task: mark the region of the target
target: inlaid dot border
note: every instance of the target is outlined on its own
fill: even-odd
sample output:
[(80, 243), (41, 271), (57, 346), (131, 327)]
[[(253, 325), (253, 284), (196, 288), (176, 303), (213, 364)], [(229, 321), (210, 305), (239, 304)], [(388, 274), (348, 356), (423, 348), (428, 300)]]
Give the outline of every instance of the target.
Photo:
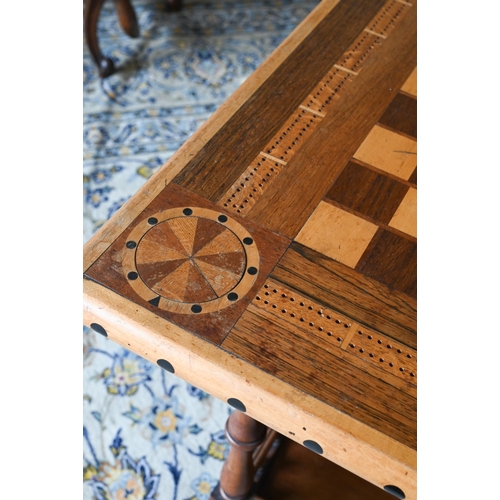
[[(125, 278), (135, 292), (142, 298), (160, 309), (181, 314), (201, 314), (215, 312), (235, 304), (244, 297), (252, 287), (257, 279), (260, 262), (260, 256), (254, 240), (249, 232), (239, 223), (219, 211), (189, 206), (185, 206), (158, 212), (150, 216), (138, 224), (128, 236), (123, 249), (122, 267)], [(160, 295), (149, 287), (141, 278), (136, 266), (136, 253), (142, 239), (152, 228), (165, 221), (176, 218), (185, 218), (188, 217), (198, 217), (208, 219), (229, 229), (239, 240), (246, 257), (245, 269), (239, 282), (223, 296), (206, 302), (178, 302)], [(150, 224), (152, 220), (156, 220), (154, 224)], [(129, 279), (136, 276), (137, 278)]]

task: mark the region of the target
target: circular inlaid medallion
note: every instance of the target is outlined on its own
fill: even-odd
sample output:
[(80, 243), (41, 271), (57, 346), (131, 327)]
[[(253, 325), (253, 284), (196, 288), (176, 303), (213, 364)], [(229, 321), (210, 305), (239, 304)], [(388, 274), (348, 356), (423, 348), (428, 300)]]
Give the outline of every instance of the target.
[(255, 282), (259, 265), (259, 256), (255, 243), (246, 229), (228, 216), (212, 210), (190, 207), (184, 207), (157, 213), (138, 224), (128, 237), (124, 248), (123, 265), (124, 273), (130, 285), (140, 296), (159, 308), (183, 314), (197, 314), (217, 311), (234, 303), (245, 295)]

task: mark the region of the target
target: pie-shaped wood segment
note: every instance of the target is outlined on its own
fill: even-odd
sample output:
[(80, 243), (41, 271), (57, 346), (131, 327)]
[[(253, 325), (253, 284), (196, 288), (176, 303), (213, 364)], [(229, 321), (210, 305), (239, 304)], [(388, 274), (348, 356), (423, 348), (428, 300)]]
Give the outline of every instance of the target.
[(259, 267), (259, 254), (251, 235), (240, 224), (217, 211), (192, 207), (168, 210), (157, 213), (139, 223), (129, 235), (122, 263), (124, 273), (131, 287), (150, 303), (160, 308), (183, 314), (214, 312), (230, 305), (244, 296), (253, 284)]

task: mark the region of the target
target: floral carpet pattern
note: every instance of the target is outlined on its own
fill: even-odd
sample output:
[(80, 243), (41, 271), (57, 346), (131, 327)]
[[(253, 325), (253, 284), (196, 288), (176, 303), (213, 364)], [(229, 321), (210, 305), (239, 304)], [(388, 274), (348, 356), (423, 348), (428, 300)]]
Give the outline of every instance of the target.
[[(100, 15), (98, 34), (102, 51), (115, 62), (118, 72), (104, 80), (100, 79), (85, 43), (83, 55), (84, 122), (83, 151), (83, 186), (84, 242), (134, 194), (137, 190), (234, 91), (317, 4), (317, 0), (263, 0), (213, 3), (196, 0), (186, 1), (182, 12), (168, 13), (163, 4), (147, 0), (133, 0), (141, 31), (139, 39), (131, 39), (122, 32), (112, 2), (106, 2)], [(231, 409), (225, 404), (89, 329), (84, 327), (83, 338), (84, 383), (83, 392), (83, 500), (207, 500), (218, 479), (228, 448), (223, 429)]]

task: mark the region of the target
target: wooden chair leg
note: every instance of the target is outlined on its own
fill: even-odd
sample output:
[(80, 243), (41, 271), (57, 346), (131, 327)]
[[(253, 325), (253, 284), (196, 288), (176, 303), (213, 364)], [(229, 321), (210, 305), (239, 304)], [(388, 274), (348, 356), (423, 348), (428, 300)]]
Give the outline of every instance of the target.
[(227, 458), (222, 469), (220, 482), (212, 494), (212, 500), (247, 500), (251, 495), (254, 482), (254, 478), (257, 468), (254, 463), (253, 454), (254, 450), (263, 442), (266, 436), (267, 426), (256, 421), (242, 412), (235, 410), (230, 416), (226, 424), (226, 435), (231, 447)]
[(129, 0), (114, 0), (115, 8), (117, 12), (119, 21), (121, 26), (127, 35), (133, 38), (139, 37), (140, 33), (139, 26), (135, 12), (132, 5)]
[(183, 0), (165, 0), (166, 10), (170, 12), (177, 12), (181, 10), (182, 10), (183, 4)]
[(104, 0), (87, 0), (85, 8), (84, 27), (87, 44), (92, 57), (98, 68), (100, 76), (104, 78), (115, 72), (113, 61), (103, 55), (100, 49), (97, 37), (97, 24), (99, 16)]

